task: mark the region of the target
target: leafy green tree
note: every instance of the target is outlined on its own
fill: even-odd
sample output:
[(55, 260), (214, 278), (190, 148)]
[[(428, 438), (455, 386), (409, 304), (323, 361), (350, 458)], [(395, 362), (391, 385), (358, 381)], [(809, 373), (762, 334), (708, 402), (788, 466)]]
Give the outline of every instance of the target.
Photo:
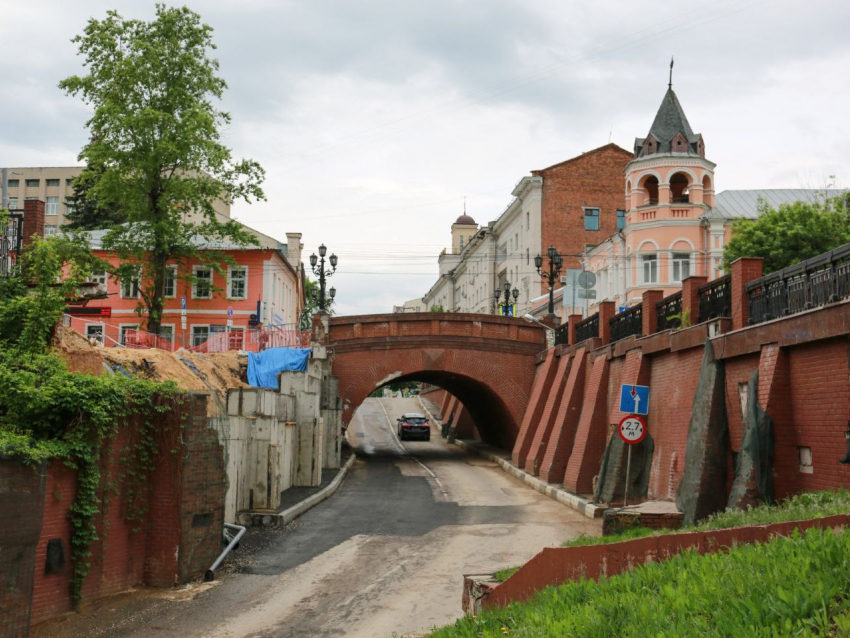
[[(91, 19), (81, 36), (75, 38), (89, 75), (68, 77), (58, 85), (70, 95), (80, 96), (94, 111), (87, 123), (91, 138), (78, 156), (89, 167), (80, 178), (82, 182), (95, 175), (87, 193), (101, 206), (110, 207), (126, 216), (126, 224), (111, 228), (102, 239), (102, 247), (121, 259), (121, 265), (108, 270), (115, 278), (138, 281), (140, 297), (139, 315), (145, 315), (147, 330), (158, 333), (162, 318), (168, 264), (183, 264), (178, 278), (195, 281), (185, 264), (191, 261), (209, 265), (220, 272), (226, 259), (222, 252), (205, 248), (222, 244), (241, 246), (257, 243), (255, 237), (236, 221), (218, 219), (213, 204), (220, 199), (229, 203), (265, 199), (261, 186), (265, 171), (252, 160), (234, 160), (230, 149), (220, 142), (220, 128), (231, 123), (230, 115), (215, 106), (227, 85), (218, 75), (219, 63), (209, 55), (214, 50), (211, 27), (202, 23), (199, 15), (187, 8), (170, 8), (158, 3), (153, 21), (126, 20), (113, 10), (103, 20)], [(102, 167), (102, 173), (96, 176), (93, 167)]]
[(66, 229), (98, 230), (111, 228), (117, 225), (123, 224), (128, 221), (127, 215), (115, 206), (109, 206), (102, 204), (93, 191), (105, 171), (103, 166), (93, 166), (89, 165), (74, 181), (72, 186), (73, 190), (72, 194), (66, 198), (67, 209), (66, 216), (68, 222)]
[(444, 308), (443, 306), (438, 304), (439, 305), (433, 305), (429, 310), (429, 312), (440, 313), (445, 312)]
[[(318, 299), (319, 289), (319, 283), (308, 278), (305, 281), (305, 289), (306, 299), (304, 308), (301, 315), (301, 331), (310, 330), (312, 325), (312, 316), (319, 311), (319, 303)], [(326, 294), (325, 305), (326, 312), (330, 315), (335, 314), (334, 303), (335, 300)]]
[(843, 244), (850, 243), (850, 221), (845, 200), (840, 197), (833, 197), (817, 203), (799, 201), (792, 204), (781, 204), (778, 211), (762, 200), (759, 204), (759, 216), (756, 220), (743, 219), (734, 221), (731, 239), (724, 249), (724, 266), (728, 272), (732, 261), (741, 257), (761, 257), (764, 261), (764, 272), (767, 274), (823, 253)]

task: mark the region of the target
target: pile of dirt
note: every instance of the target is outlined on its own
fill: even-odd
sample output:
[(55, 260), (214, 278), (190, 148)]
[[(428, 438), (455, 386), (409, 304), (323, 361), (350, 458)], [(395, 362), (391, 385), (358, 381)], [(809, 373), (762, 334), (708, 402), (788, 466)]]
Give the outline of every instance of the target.
[(143, 350), (113, 347), (104, 347), (90, 341), (75, 331), (63, 327), (57, 334), (56, 344), (72, 371), (94, 374), (105, 373), (104, 363), (117, 374), (125, 373), (131, 376), (156, 381), (172, 381), (186, 390), (216, 393), (223, 399), (230, 388), (248, 387), (243, 379), (248, 360), (244, 355), (240, 357), (235, 351), (212, 354), (201, 354), (182, 349), (173, 353), (162, 350)]

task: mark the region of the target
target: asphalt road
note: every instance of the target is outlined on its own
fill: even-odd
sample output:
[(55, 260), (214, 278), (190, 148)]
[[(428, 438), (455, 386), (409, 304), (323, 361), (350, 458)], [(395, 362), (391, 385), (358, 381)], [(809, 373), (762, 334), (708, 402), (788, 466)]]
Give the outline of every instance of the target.
[(599, 533), (599, 525), (510, 478), (494, 464), (445, 443), (434, 429), (430, 442), (399, 442), (390, 425), (404, 412), (422, 411), (415, 399), (368, 399), (356, 413), (347, 436), (359, 459), (337, 493), (284, 530), (250, 530), (237, 555), (217, 581), (174, 591), (144, 590), (103, 600), (63, 621), (42, 626), (33, 634), (37, 638), (225, 637), (260, 638), (331, 637), (374, 638), (425, 634), (431, 626), (449, 623), (459, 617), (463, 573), (482, 573), (522, 563), (545, 546), (557, 544), (580, 533)]

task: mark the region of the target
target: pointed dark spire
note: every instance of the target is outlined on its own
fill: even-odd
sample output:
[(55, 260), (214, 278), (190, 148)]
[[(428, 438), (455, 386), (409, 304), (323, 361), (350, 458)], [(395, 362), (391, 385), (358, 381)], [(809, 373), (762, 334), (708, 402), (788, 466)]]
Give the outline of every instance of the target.
[(704, 156), (704, 143), (701, 135), (694, 133), (679, 101), (672, 87), (672, 74), (674, 61), (671, 56), (668, 89), (665, 95), (646, 138), (636, 138), (635, 145), (635, 157), (672, 152)]

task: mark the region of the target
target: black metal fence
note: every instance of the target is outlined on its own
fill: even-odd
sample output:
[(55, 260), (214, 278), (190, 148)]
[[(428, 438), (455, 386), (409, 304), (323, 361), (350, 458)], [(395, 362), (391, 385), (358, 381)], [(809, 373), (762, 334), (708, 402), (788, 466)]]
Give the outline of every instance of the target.
[(642, 304), (637, 305), (617, 314), (609, 320), (611, 332), (611, 342), (613, 343), (630, 336), (642, 334)]
[(599, 315), (597, 313), (576, 324), (576, 343), (580, 343), (585, 340), (590, 338), (599, 336)]
[(569, 329), (568, 324), (564, 324), (555, 328), (555, 345), (569, 345), (568, 340)]
[(850, 243), (831, 251), (781, 270), (746, 284), (749, 308), (749, 323), (753, 325), (850, 298)]
[(668, 296), (656, 303), (656, 309), (657, 317), (656, 328), (658, 332), (670, 329), (675, 329), (681, 326), (682, 302), (682, 292), (679, 291)]
[(696, 323), (700, 323), (723, 317), (731, 317), (731, 274), (726, 276), (716, 279), (698, 288), (699, 306), (699, 314)]
[(4, 218), (0, 218), (0, 276), (5, 276), (11, 273), (17, 263), (18, 257), (22, 247), (23, 233), (23, 215), (19, 212), (13, 212)]

